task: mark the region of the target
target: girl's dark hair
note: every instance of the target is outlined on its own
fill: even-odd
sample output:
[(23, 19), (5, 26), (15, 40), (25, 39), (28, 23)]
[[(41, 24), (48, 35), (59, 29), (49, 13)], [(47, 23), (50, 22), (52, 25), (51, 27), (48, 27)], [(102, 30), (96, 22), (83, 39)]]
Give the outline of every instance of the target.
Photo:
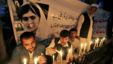
[(40, 18), (41, 14), (40, 16), (40, 12), (39, 9), (36, 7), (37, 6), (31, 3), (28, 4), (24, 4), (26, 5), (21, 6), (17, 12), (19, 18), (22, 20), (22, 16), (29, 11), (31, 11)]

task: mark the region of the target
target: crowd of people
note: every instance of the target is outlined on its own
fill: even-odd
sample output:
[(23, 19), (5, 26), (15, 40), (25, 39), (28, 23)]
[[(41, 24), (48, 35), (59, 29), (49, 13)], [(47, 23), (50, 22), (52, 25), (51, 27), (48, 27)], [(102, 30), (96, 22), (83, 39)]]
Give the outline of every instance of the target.
[[(27, 3), (27, 5), (22, 6), (19, 12), (17, 13), (19, 13), (19, 17), (24, 24), (27, 29), (30, 29), (30, 31), (27, 31), (23, 33), (20, 35), (20, 39), (21, 45), (18, 45), (13, 52), (11, 60), (7, 63), (10, 64), (34, 64), (35, 62), (35, 57), (38, 57), (37, 64), (63, 64), (61, 63), (65, 64), (69, 64), (74, 63), (76, 58), (76, 54), (77, 54), (80, 47), (80, 44), (86, 42), (84, 43), (88, 43), (91, 40), (93, 24), (93, 13), (95, 13), (97, 9), (96, 5), (92, 5), (88, 7), (88, 10), (83, 13), (81, 13), (80, 18), (79, 16), (77, 27), (75, 27), (69, 30), (65, 30), (65, 29), (61, 31), (59, 35), (61, 36), (57, 37), (52, 37), (51, 39), (42, 41), (38, 41), (37, 37), (35, 36), (36, 30), (39, 28), (33, 28), (39, 24), (35, 25), (36, 23), (34, 22), (35, 20), (40, 21), (40, 13), (34, 11), (35, 9), (35, 8), (32, 4), (30, 7)], [(44, 42), (45, 43), (50, 43), (47, 45), (41, 44)], [(69, 49), (71, 49), (71, 52), (69, 52)], [(23, 10), (24, 8), (24, 12)], [(26, 62), (25, 60), (26, 58)]]
[[(34, 61), (33, 61), (35, 57), (39, 57), (40, 55), (40, 59), (39, 64), (48, 64), (46, 63), (50, 64), (53, 63), (52, 57), (53, 55), (55, 56), (54, 63), (56, 63), (56, 64), (60, 62), (61, 62), (59, 59), (61, 58), (59, 52), (61, 49), (63, 53), (62, 59), (63, 60), (61, 61), (66, 64), (72, 62), (74, 58), (73, 54), (78, 52), (75, 50), (78, 50), (80, 42), (79, 44), (79, 38), (76, 33), (76, 29), (72, 28), (70, 31), (66, 30), (62, 30), (60, 33), (60, 37), (56, 38), (57, 37), (52, 38), (50, 44), (48, 46), (44, 46), (44, 45), (38, 42), (37, 41), (34, 33), (32, 32), (24, 32), (23, 35), (22, 33), (20, 37), (21, 45), (17, 46), (13, 53), (12, 57), (9, 63), (10, 64), (21, 64), (24, 62), (22, 61), (25, 57), (26, 58), (28, 59), (28, 63), (30, 64), (34, 64)], [(72, 53), (71, 54), (67, 51), (72, 47), (73, 47)], [(49, 60), (47, 58), (52, 61), (48, 61), (50, 62), (46, 61)]]

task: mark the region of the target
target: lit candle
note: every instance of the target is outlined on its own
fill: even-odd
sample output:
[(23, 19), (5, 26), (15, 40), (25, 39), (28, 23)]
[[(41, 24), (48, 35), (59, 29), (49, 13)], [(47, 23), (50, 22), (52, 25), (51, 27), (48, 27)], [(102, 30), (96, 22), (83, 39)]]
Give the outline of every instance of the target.
[(96, 38), (94, 45), (94, 50), (97, 46), (98, 47), (99, 42), (99, 38)]
[(73, 49), (72, 44), (71, 46), (68, 50), (68, 54), (66, 59), (68, 60), (72, 58), (73, 56)]
[(82, 53), (83, 45), (83, 43), (80, 44), (79, 55), (83, 54)]
[(69, 54), (72, 54), (73, 49), (72, 44), (70, 48), (68, 51)]
[(93, 41), (90, 41), (90, 45), (89, 50), (91, 49), (91, 45), (93, 44)]
[(95, 46), (99, 47), (99, 43), (100, 39), (98, 37), (97, 41), (97, 45)]
[(27, 64), (27, 59), (25, 58), (23, 58), (23, 64)]
[(87, 43), (84, 43), (83, 48), (83, 52), (84, 54), (87, 50)]
[(34, 64), (38, 64), (38, 62), (39, 58), (37, 57), (35, 57), (34, 60)]
[(61, 60), (61, 64), (62, 64), (62, 60), (63, 52), (61, 49), (60, 51), (58, 50), (55, 51), (60, 55)]
[(61, 64), (62, 64), (62, 59), (63, 53), (61, 49), (59, 52), (61, 59)]
[(102, 46), (104, 41), (105, 41), (105, 39), (107, 38), (103, 37), (100, 42), (99, 46)]
[(52, 55), (53, 63), (54, 64), (55, 56), (56, 55)]

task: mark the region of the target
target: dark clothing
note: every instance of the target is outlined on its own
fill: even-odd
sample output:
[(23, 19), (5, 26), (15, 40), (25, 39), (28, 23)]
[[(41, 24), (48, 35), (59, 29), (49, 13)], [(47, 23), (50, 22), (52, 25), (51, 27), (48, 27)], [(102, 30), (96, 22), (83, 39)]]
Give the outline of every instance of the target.
[[(68, 46), (65, 47), (60, 44), (58, 44), (58, 42), (60, 38), (55, 38), (55, 49), (56, 47), (58, 51), (62, 50), (63, 52), (63, 58), (62, 56), (63, 60), (67, 60), (66, 59), (68, 53), (68, 49), (71, 47), (71, 43), (69, 42), (68, 41)], [(58, 53), (56, 53), (55, 55), (57, 58)]]
[[(29, 59), (28, 60), (29, 62), (30, 55), (29, 57), (29, 52), (21, 45), (17, 47), (16, 48), (13, 53), (11, 60), (8, 64), (24, 64), (22, 62), (23, 58)], [(39, 54), (40, 56), (40, 54), (45, 52), (45, 46), (38, 44), (36, 47), (34, 52), (33, 53), (33, 58), (36, 57), (38, 57)]]
[(90, 24), (90, 19), (87, 13), (85, 12), (86, 13), (82, 13), (84, 17), (84, 21), (81, 28), (80, 33), (80, 37), (87, 38), (89, 30)]

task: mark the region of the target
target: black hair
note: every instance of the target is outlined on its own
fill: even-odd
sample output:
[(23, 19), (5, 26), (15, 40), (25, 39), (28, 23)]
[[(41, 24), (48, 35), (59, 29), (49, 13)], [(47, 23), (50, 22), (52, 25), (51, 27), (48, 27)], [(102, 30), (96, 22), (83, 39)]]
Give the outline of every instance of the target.
[(75, 28), (71, 28), (69, 32), (69, 35), (72, 31), (77, 32), (77, 29)]
[(34, 37), (35, 39), (35, 36), (33, 32), (25, 32), (21, 34), (20, 37), (20, 39), (21, 43), (23, 38), (27, 39), (31, 37)]
[(17, 13), (18, 13), (18, 17), (22, 20), (22, 16), (29, 11), (31, 11), (40, 18), (41, 14), (40, 16), (40, 12), (39, 9), (36, 7), (37, 6), (31, 3), (28, 4), (26, 4), (20, 7)]
[(22, 5), (23, 4), (23, 0), (18, 0), (19, 4)]
[(69, 31), (65, 30), (62, 30), (60, 33), (60, 37), (68, 37), (69, 35)]

